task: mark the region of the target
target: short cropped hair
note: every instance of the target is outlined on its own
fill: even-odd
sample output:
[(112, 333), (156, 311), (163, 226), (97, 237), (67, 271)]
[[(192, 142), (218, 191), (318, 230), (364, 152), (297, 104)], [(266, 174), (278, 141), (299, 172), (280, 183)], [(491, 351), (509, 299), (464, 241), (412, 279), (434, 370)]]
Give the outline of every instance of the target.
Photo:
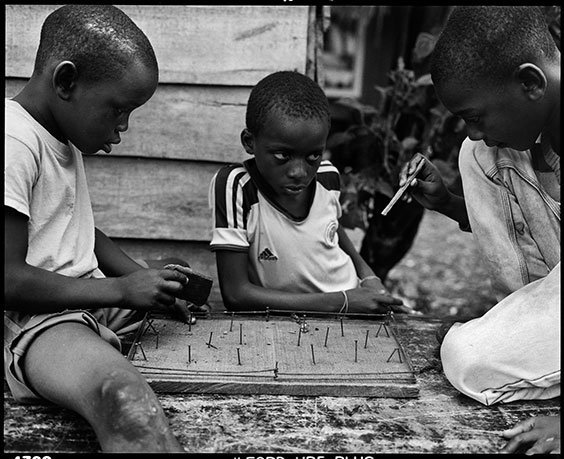
[(330, 126), (330, 116), (328, 100), (324, 92), (318, 84), (308, 77), (295, 71), (280, 71), (271, 74), (259, 81), (252, 90), (248, 101), (246, 113), (246, 127), (253, 135), (258, 135), (265, 123), (268, 114), (274, 110), (289, 117), (305, 119), (316, 118)]
[(76, 5), (65, 5), (51, 13), (44, 22), (41, 31), (40, 42), (36, 57), (34, 72), (41, 75), (49, 59), (69, 60), (75, 64), (80, 78), (87, 82), (93, 82), (119, 78), (128, 65), (137, 60), (158, 74), (158, 66), (154, 51), (147, 37), (123, 11), (111, 5)]
[(558, 54), (558, 49), (550, 32), (542, 10), (538, 7), (530, 6), (461, 6), (453, 9), (431, 55), (431, 72), (433, 83), (438, 85), (448, 80), (464, 81), (469, 87), (476, 87), (481, 80), (499, 88), (509, 78), (516, 67), (526, 62), (538, 62), (543, 56), (552, 62)]

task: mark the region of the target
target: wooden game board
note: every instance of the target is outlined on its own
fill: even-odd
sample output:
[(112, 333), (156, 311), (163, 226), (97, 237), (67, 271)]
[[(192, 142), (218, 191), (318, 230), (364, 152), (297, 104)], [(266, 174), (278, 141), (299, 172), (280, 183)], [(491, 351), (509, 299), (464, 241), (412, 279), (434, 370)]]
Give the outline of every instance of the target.
[(370, 320), (338, 316), (316, 316), (311, 313), (289, 316), (263, 313), (215, 314), (198, 320), (194, 326), (162, 318), (149, 319), (142, 328), (129, 357), (156, 392), (179, 393), (269, 394), (302, 395), (398, 397), (418, 397), (419, 391), (409, 359), (394, 333), (393, 316), (371, 316)]

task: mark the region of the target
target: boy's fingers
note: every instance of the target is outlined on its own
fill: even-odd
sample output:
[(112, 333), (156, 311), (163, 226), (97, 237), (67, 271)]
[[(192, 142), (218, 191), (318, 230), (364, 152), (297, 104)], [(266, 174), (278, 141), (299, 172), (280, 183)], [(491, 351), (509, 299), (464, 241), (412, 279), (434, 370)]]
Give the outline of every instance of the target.
[(416, 157), (413, 157), (412, 159), (403, 165), (400, 171), (399, 178), (399, 184), (400, 188), (406, 181), (409, 175), (413, 173), (413, 172), (416, 168), (419, 161), (416, 161)]
[(379, 294), (376, 299), (378, 302), (393, 305), (403, 305), (403, 301), (390, 295), (386, 294)]
[(502, 435), (506, 438), (510, 438), (521, 433), (529, 431), (533, 429), (535, 425), (536, 417), (532, 417), (516, 424), (513, 428), (502, 431)]
[(180, 280), (162, 280), (161, 287), (162, 291), (168, 293), (166, 294), (174, 295), (175, 298), (178, 297), (185, 287), (187, 283), (184, 283)]
[(399, 305), (393, 305), (391, 309), (395, 312), (401, 313), (412, 314), (421, 314), (421, 313), (403, 304)]
[(183, 323), (189, 323), (192, 315), (186, 301), (176, 301), (173, 307), (175, 312)]
[[(399, 179), (399, 187), (403, 186), (406, 182), (409, 176), (415, 172), (420, 163), (426, 161), (425, 157), (421, 154), (417, 153), (410, 161), (403, 166), (400, 172)], [(416, 183), (415, 178), (410, 184), (410, 186), (415, 186), (417, 182)]]
[(433, 195), (437, 193), (437, 190), (440, 190), (440, 185), (435, 182), (422, 180), (418, 179), (415, 179), (416, 183), (416, 190), (419, 194), (426, 195)]
[(407, 170), (408, 168), (408, 166), (404, 166), (400, 171), (399, 178), (399, 185), (400, 187), (403, 186), (408, 176), (409, 175)]
[(176, 297), (173, 295), (168, 294), (163, 292), (161, 292), (157, 300), (158, 302), (158, 309), (163, 312), (164, 312), (168, 311), (171, 306), (173, 306), (176, 301)]
[(162, 278), (168, 281), (174, 281), (178, 282), (182, 285), (186, 285), (189, 281), (188, 277), (184, 274), (179, 271), (166, 268), (162, 270), (161, 269), (160, 274)]
[(169, 264), (164, 267), (164, 269), (178, 271), (186, 275), (194, 272), (193, 271), (190, 267), (174, 264)]
[(529, 455), (534, 454), (540, 454), (554, 452), (560, 452), (560, 446), (559, 441), (556, 441), (555, 437), (550, 437), (546, 438), (542, 438), (536, 441), (536, 442), (531, 448), (527, 450), (525, 454)]
[(425, 160), (424, 156), (419, 153), (416, 153), (409, 163), (409, 169), (408, 173), (410, 174), (414, 173), (416, 169), (420, 162)]
[(415, 178), (410, 182), (409, 186), (406, 191), (408, 191), (402, 196), (401, 200), (402, 199), (408, 202), (408, 203), (411, 202), (413, 194), (418, 192), (419, 190), (417, 189), (418, 185), (421, 181)]
[(416, 153), (410, 161), (409, 164), (409, 169), (408, 173), (410, 174), (414, 173), (421, 162), (425, 162), (426, 160), (425, 156), (420, 153)]
[(538, 435), (535, 431), (524, 432), (519, 434), (515, 436), (502, 448), (501, 452), (507, 453), (511, 453), (516, 451), (519, 446), (524, 444), (533, 442), (537, 439)]
[(399, 185), (400, 187), (404, 185), (406, 183), (407, 179), (412, 172), (416, 169), (412, 167), (412, 163), (410, 162), (405, 165), (404, 165), (400, 171), (399, 178)]

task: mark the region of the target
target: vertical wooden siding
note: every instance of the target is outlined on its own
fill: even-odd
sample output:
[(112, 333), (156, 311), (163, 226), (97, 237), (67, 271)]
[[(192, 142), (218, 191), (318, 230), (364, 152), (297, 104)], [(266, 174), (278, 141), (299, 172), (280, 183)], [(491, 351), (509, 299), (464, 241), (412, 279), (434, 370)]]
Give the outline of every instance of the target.
[[(84, 158), (96, 225), (134, 257), (155, 258), (168, 255), (186, 258), (194, 268), (211, 274), (216, 280), (212, 300), (219, 298), (214, 257), (209, 250), (211, 219), (207, 196), (210, 178), (223, 164), (243, 160), (246, 155), (239, 143), (239, 133), (243, 129), (246, 102), (252, 86), (265, 76), (277, 70), (295, 70), (312, 74), (312, 46), (308, 46), (309, 6), (247, 6), (119, 5), (146, 34), (153, 45), (159, 64), (159, 87), (149, 102), (132, 113), (129, 129), (110, 155), (101, 154)], [(59, 5), (6, 5), (6, 76), (5, 95), (10, 98), (21, 89), (31, 74), (43, 21)]]

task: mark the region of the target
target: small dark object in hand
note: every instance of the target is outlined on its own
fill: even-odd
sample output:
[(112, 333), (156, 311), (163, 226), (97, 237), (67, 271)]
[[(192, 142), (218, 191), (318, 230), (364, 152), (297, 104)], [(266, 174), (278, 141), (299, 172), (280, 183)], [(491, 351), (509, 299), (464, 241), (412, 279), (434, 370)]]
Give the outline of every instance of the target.
[(212, 278), (201, 273), (196, 272), (190, 268), (183, 266), (174, 264), (170, 264), (163, 267), (166, 269), (172, 269), (180, 272), (188, 277), (189, 282), (184, 286), (182, 291), (178, 297), (196, 305), (201, 307), (206, 301), (210, 294), (213, 282)]

